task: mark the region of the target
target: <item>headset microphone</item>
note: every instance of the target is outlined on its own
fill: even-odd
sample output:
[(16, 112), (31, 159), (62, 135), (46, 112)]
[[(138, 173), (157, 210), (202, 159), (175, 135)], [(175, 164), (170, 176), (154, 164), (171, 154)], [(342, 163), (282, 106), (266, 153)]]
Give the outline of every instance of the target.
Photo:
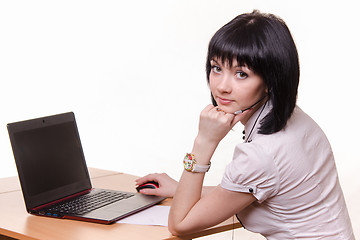
[(243, 113), (245, 111), (249, 110), (250, 109), (259, 103), (266, 97), (269, 95), (266, 95), (264, 96), (259, 100), (255, 103), (249, 107), (245, 109), (241, 110), (239, 110), (233, 113), (236, 115)]

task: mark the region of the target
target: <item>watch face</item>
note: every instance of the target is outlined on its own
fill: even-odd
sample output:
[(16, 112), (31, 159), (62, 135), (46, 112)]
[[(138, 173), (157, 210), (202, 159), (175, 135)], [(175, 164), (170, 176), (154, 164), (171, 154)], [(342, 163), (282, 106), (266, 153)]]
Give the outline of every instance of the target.
[(194, 167), (195, 163), (194, 159), (193, 159), (192, 155), (188, 154), (187, 154), (184, 159), (183, 164), (184, 162), (184, 168), (189, 171), (192, 171)]

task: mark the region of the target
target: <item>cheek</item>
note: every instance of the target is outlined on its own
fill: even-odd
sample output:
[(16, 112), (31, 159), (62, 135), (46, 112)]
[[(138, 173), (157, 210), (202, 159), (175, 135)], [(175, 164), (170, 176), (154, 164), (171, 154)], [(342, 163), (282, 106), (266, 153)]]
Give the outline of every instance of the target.
[(209, 86), (212, 93), (216, 88), (216, 79), (214, 79), (214, 78), (210, 73), (209, 80)]
[(252, 102), (257, 101), (261, 98), (266, 94), (266, 86), (265, 88), (263, 84), (244, 84), (236, 88), (236, 93), (235, 93), (239, 102), (243, 103), (246, 105), (252, 104)]
[(253, 96), (262, 97), (265, 95), (266, 95), (267, 90), (266, 90), (267, 88), (265, 84), (261, 78), (260, 77), (256, 77), (252, 80), (254, 80), (250, 86), (249, 84), (249, 92), (250, 90)]
[(260, 85), (257, 91), (258, 91), (258, 93), (262, 96), (267, 95), (268, 91), (267, 92), (267, 87), (262, 81), (262, 85), (261, 83)]

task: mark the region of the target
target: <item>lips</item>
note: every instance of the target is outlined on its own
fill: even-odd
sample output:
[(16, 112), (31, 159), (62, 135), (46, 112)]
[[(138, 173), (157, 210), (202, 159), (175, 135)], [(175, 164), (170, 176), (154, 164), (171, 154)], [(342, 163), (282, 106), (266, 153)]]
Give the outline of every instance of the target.
[(227, 105), (233, 103), (234, 101), (229, 99), (218, 97), (217, 99), (218, 101), (217, 102), (223, 105)]

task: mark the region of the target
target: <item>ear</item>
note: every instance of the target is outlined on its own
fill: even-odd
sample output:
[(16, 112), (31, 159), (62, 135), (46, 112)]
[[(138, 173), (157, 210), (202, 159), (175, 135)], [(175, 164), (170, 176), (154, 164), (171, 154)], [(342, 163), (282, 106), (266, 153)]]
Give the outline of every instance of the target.
[(267, 86), (265, 89), (265, 92), (267, 95), (271, 92), (268, 88)]

